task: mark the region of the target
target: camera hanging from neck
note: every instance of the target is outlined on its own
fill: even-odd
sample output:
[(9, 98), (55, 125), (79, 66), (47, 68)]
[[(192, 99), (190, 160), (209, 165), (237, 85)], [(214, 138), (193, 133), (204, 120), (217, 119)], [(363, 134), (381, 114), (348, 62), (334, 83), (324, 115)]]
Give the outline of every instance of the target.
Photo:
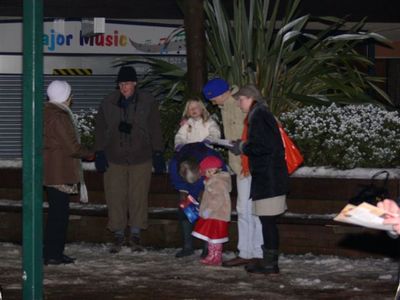
[(132, 128), (132, 124), (129, 120), (129, 109), (130, 105), (134, 104), (133, 111), (136, 112), (137, 101), (136, 97), (136, 93), (133, 94), (133, 95), (127, 98), (125, 98), (122, 94), (118, 102), (118, 106), (120, 107), (120, 122), (118, 126), (118, 129), (120, 133), (120, 145), (123, 146), (123, 144), (129, 141), (130, 146), (132, 143), (131, 134)]

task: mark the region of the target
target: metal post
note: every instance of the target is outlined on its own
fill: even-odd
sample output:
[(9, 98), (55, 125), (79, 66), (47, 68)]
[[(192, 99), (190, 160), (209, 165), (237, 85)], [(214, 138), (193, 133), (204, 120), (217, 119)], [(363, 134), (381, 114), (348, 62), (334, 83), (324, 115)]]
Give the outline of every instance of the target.
[(42, 229), (42, 219), (43, 215), (42, 208), (43, 195), (42, 186), (42, 156), (43, 82), (43, 5), (42, 0), (24, 0), (23, 3), (23, 300), (43, 299), (43, 288)]

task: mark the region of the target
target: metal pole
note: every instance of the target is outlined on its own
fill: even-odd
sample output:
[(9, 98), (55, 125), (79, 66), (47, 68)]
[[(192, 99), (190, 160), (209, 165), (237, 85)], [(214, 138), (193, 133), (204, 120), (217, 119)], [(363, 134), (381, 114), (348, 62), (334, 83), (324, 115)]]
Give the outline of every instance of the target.
[(43, 275), (42, 242), (43, 238), (42, 229), (42, 219), (43, 215), (42, 208), (43, 197), (42, 184), (42, 156), (43, 82), (43, 5), (42, 0), (24, 0), (23, 3), (23, 300), (43, 299)]

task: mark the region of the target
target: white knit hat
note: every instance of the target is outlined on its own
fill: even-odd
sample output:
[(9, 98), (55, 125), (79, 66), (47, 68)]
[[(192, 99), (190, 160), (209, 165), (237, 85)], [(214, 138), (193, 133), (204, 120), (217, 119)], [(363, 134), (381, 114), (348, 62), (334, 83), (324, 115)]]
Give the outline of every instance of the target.
[(71, 86), (65, 81), (55, 80), (50, 83), (47, 89), (47, 95), (49, 99), (50, 102), (54, 102), (59, 103), (65, 102), (70, 97), (71, 91)]

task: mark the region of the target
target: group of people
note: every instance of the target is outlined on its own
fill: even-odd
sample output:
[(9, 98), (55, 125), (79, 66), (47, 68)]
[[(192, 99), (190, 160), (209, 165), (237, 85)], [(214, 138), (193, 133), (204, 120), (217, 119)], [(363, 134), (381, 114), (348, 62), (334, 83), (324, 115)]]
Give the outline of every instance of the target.
[[(201, 262), (210, 265), (222, 265), (228, 267), (244, 265), (248, 272), (257, 273), (278, 273), (279, 239), (276, 217), (286, 211), (286, 195), (288, 187), (288, 176), (284, 149), (276, 120), (265, 104), (263, 97), (255, 86), (249, 85), (239, 88), (231, 88), (227, 82), (220, 78), (213, 78), (204, 86), (203, 93), (206, 99), (220, 108), (221, 112), (225, 139), (229, 141), (228, 168), (209, 145), (217, 144), (221, 134), (215, 121), (210, 121), (203, 103), (198, 99), (189, 99), (183, 117), (183, 121), (175, 139), (176, 156), (171, 161), (169, 166), (171, 181), (180, 194), (180, 198), (184, 199), (190, 195), (200, 200), (200, 217), (193, 226), (180, 210), (180, 222), (183, 234), (183, 248), (176, 254), (176, 258), (194, 254), (191, 236), (204, 240), (208, 248), (203, 249)], [(222, 243), (228, 241), (228, 224), (231, 215), (230, 194), (231, 189), (230, 174), (226, 172), (227, 168), (236, 175), (238, 228), (238, 256), (228, 261), (222, 261)]]
[[(286, 196), (288, 189), (288, 173), (286, 165), (284, 148), (276, 119), (269, 110), (259, 90), (253, 85), (247, 85), (240, 88), (231, 87), (224, 79), (214, 78), (207, 82), (203, 89), (204, 98), (221, 109), (224, 139), (230, 141), (226, 145), (229, 151), (227, 164), (213, 145), (220, 141), (222, 135), (219, 125), (210, 116), (201, 98), (188, 99), (175, 139), (175, 154), (169, 163), (169, 171), (172, 184), (179, 192), (180, 202), (191, 196), (200, 203), (199, 217), (195, 223), (187, 218), (181, 207), (178, 213), (183, 235), (183, 248), (175, 254), (177, 258), (192, 255), (194, 251), (192, 236), (204, 241), (201, 263), (209, 265), (242, 266), (250, 273), (274, 274), (279, 273), (279, 234), (276, 218), (286, 210)], [(47, 89), (48, 101), (44, 109), (44, 180), (49, 206), (45, 235), (43, 255), (45, 264), (62, 264), (73, 263), (74, 259), (65, 255), (64, 250), (69, 214), (69, 195), (80, 193), (82, 201), (87, 201), (87, 193), (82, 172), (81, 159), (95, 161), (96, 169), (104, 175), (104, 188), (108, 211), (108, 228), (115, 238), (109, 252), (118, 253), (123, 245), (129, 245), (133, 251), (143, 251), (140, 232), (147, 227), (148, 195), (152, 171), (163, 173), (166, 167), (163, 157), (163, 143), (158, 105), (153, 96), (137, 88), (137, 74), (133, 67), (121, 67), (117, 79), (118, 88), (101, 102), (96, 119), (94, 150), (85, 149), (80, 143), (79, 136), (70, 107), (72, 100), (71, 86), (65, 81), (56, 80), (50, 83)], [(231, 174), (236, 174), (237, 200), (236, 204), (238, 231), (238, 255), (230, 260), (222, 262), (222, 246), (228, 239), (228, 230), (231, 213)], [(400, 210), (394, 202), (386, 199), (381, 205), (391, 213), (387, 221), (400, 234)]]
[(165, 172), (165, 166), (162, 153), (164, 147), (160, 124), (160, 116), (157, 102), (153, 96), (136, 88), (137, 76), (135, 69), (131, 67), (121, 67), (116, 81), (118, 88), (101, 102), (96, 118), (94, 150), (88, 150), (80, 144), (78, 131), (70, 107), (72, 100), (71, 86), (65, 81), (56, 80), (50, 83), (47, 89), (48, 102), (44, 106), (44, 186), (46, 187), (49, 206), (48, 216), (45, 231), (43, 258), (45, 265), (74, 263), (74, 259), (65, 255), (64, 250), (69, 214), (69, 195), (80, 193), (82, 202), (87, 201), (87, 193), (83, 178), (81, 159), (95, 161), (96, 169), (103, 174), (105, 196), (108, 209), (108, 228), (113, 234), (114, 242), (110, 252), (117, 253), (125, 243), (135, 251), (142, 251), (141, 238), (141, 230), (147, 228), (148, 212), (148, 194), (153, 166), (156, 172)]

